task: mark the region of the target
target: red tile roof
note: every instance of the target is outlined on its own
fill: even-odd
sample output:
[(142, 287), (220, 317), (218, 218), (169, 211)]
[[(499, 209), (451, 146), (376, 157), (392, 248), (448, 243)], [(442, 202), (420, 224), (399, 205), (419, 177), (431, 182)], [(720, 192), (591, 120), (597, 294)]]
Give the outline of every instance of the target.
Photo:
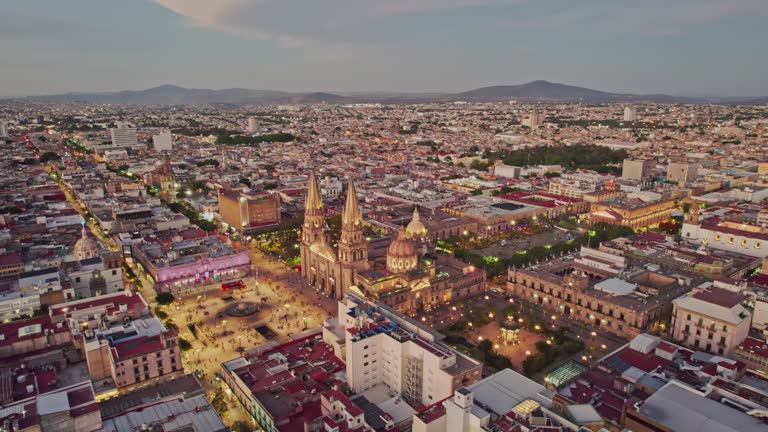
[(744, 297), (742, 294), (716, 287), (710, 287), (709, 289), (695, 293), (693, 297), (700, 300), (727, 308), (731, 308), (739, 304), (744, 301)]
[(160, 351), (165, 348), (161, 336), (143, 336), (122, 341), (111, 344), (111, 354), (115, 362), (139, 356), (146, 354)]

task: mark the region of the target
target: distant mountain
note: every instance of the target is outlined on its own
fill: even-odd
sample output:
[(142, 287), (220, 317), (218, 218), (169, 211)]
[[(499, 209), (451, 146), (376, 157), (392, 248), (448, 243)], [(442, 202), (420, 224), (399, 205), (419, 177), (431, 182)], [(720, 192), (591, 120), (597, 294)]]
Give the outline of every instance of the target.
[(79, 102), (136, 105), (182, 105), (228, 103), (233, 104), (268, 104), (277, 99), (293, 97), (291, 93), (265, 90), (254, 90), (242, 88), (233, 88), (217, 90), (185, 88), (173, 85), (164, 85), (148, 89), (135, 91), (122, 91), (111, 93), (71, 93), (55, 95), (27, 97), (32, 100), (59, 102)]
[(644, 95), (611, 93), (587, 88), (539, 80), (519, 85), (499, 86), (484, 87), (455, 95), (468, 101), (495, 101), (515, 99), (537, 101), (563, 101), (572, 102), (576, 101), (589, 102), (646, 102), (669, 103), (692, 103), (701, 101), (695, 99), (659, 94)]
[(656, 103), (734, 103), (755, 104), (766, 103), (768, 98), (690, 98), (659, 94), (634, 94), (614, 93), (540, 80), (518, 85), (505, 85), (485, 87), (459, 93), (356, 92), (342, 95), (322, 92), (297, 93), (239, 88), (232, 88), (217, 90), (186, 88), (173, 85), (164, 85), (144, 90), (103, 93), (69, 93), (65, 94), (27, 97), (26, 100), (61, 102), (75, 102), (146, 105), (234, 104), (239, 105), (295, 104), (308, 104), (325, 103), (334, 104), (357, 103), (416, 103), (465, 101), (470, 102), (494, 102), (511, 100), (553, 102), (622, 103), (632, 102), (637, 103), (649, 102)]

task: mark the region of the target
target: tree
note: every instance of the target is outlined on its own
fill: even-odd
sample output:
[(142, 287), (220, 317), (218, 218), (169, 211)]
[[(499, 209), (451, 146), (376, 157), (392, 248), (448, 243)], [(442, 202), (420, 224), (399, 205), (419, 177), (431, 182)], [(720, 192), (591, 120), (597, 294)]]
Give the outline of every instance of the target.
[(51, 161), (58, 161), (62, 158), (55, 152), (49, 151), (42, 154), (39, 159), (40, 163), (47, 163)]
[(178, 344), (181, 351), (187, 351), (191, 349), (192, 347), (191, 343), (184, 339), (180, 337), (178, 339)]
[(478, 196), (483, 194), (482, 190), (478, 189), (476, 189), (470, 192), (472, 196)]
[(217, 412), (221, 415), (227, 412), (229, 408), (226, 402), (225, 397), (223, 391), (219, 390), (216, 394), (211, 401), (211, 404)]
[(247, 422), (238, 420), (233, 423), (232, 424), (230, 428), (231, 432), (249, 432), (253, 430), (253, 429)]
[(206, 159), (203, 161), (199, 162), (198, 161), (196, 165), (199, 167), (208, 166), (210, 165), (217, 166), (221, 165), (219, 161), (214, 159)]
[(175, 299), (173, 295), (169, 292), (161, 292), (156, 295), (155, 300), (158, 304), (162, 305), (166, 305), (171, 304), (174, 300)]

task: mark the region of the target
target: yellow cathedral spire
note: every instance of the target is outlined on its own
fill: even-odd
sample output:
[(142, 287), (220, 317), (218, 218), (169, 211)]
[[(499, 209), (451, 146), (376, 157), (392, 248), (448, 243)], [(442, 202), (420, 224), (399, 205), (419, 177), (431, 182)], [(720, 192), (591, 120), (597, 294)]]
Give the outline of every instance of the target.
[(342, 216), (342, 224), (345, 225), (351, 224), (356, 225), (362, 225), (362, 216), (359, 208), (354, 181), (350, 178), (344, 210)]

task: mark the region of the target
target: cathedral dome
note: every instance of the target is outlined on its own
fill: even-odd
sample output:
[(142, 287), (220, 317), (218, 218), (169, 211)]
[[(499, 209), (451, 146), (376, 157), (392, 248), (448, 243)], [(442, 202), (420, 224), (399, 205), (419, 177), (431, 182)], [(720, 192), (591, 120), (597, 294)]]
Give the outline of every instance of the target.
[(406, 237), (410, 239), (419, 239), (424, 237), (427, 233), (427, 229), (420, 220), (419, 214), (417, 209), (414, 209), (414, 213), (411, 222), (407, 225), (406, 230)]
[(415, 269), (418, 263), (417, 251), (415, 242), (406, 238), (406, 232), (405, 228), (401, 227), (395, 240), (390, 245), (387, 251), (387, 268), (390, 272), (397, 273), (403, 273)]
[(87, 234), (87, 229), (83, 225), (82, 232), (82, 236), (75, 244), (73, 248), (73, 254), (77, 260), (82, 260), (97, 257), (100, 255), (100, 248), (96, 240)]
[(396, 238), (390, 245), (386, 254), (391, 257), (400, 258), (410, 257), (416, 255), (416, 247), (415, 243), (406, 237), (406, 230), (402, 227), (401, 227)]

